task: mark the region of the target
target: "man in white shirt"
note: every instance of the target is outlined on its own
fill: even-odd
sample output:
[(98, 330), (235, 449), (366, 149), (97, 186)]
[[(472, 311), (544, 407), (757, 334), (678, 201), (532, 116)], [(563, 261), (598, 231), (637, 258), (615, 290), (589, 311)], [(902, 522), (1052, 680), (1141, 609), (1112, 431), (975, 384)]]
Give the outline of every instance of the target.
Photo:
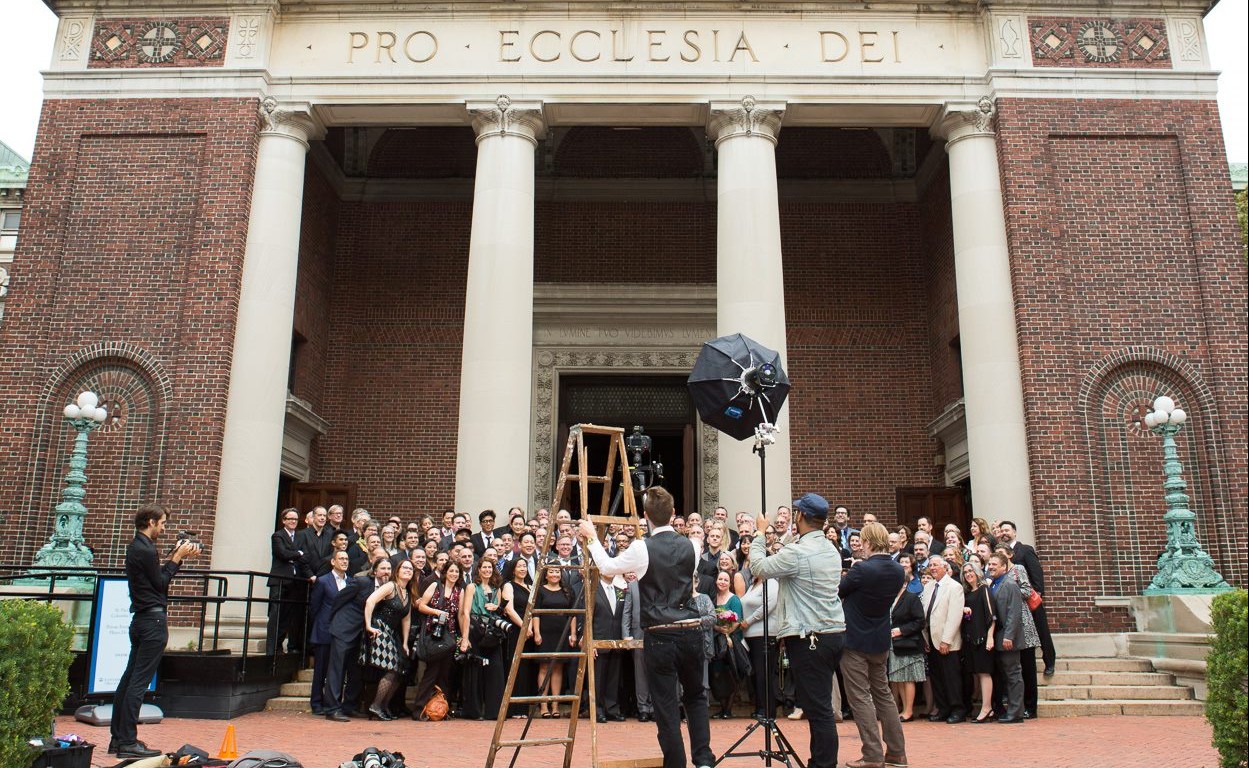
[(618, 557), (610, 558), (598, 540), (593, 524), (583, 519), (577, 533), (605, 578), (633, 571), (638, 574), (646, 671), (665, 768), (687, 768), (685, 747), (680, 730), (680, 704), (684, 705), (694, 766), (712, 766), (716, 760), (711, 749), (707, 697), (703, 679), (703, 646), (700, 616), (693, 603), (695, 565), (701, 553), (701, 543), (681, 537), (669, 524), (674, 513), (672, 496), (662, 487), (648, 488), (643, 497), (643, 510), (652, 530), (649, 537), (636, 540)]

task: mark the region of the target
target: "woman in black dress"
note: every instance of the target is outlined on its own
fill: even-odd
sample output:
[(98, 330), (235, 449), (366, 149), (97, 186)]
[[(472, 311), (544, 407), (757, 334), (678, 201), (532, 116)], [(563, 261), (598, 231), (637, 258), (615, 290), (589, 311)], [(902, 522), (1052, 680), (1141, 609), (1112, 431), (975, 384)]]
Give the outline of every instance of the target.
[[(541, 653), (567, 652), (575, 641), (576, 621), (570, 614), (547, 614), (540, 617), (537, 633), (533, 639)], [(559, 563), (549, 563), (542, 566), (543, 580), (535, 600), (535, 608), (556, 609), (569, 609), (575, 605), (571, 589), (564, 583)], [(540, 691), (549, 688), (549, 694), (558, 695), (562, 694), (564, 661), (560, 659), (544, 659), (538, 663), (538, 687)], [(544, 718), (558, 718), (562, 715), (557, 704), (544, 702), (539, 704), (540, 716)]]
[[(993, 655), (993, 638), (996, 620), (988, 590), (981, 571), (970, 563), (962, 568), (962, 578), (967, 591), (965, 597), (964, 620), (962, 627), (964, 660), (964, 668), (971, 673), (981, 696), (981, 712), (970, 722), (977, 723), (987, 722), (992, 714), (992, 702), (994, 662)], [(967, 697), (972, 695), (969, 689)]]
[[(523, 639), (519, 632), (531, 593), (531, 584), (527, 561), (519, 558), (512, 570), (511, 579), (502, 586), (502, 612), (514, 625), (515, 629), (509, 633), (505, 653), (505, 663), (511, 665), (514, 654), (533, 649), (532, 639), (536, 629), (532, 624), (528, 633)], [(535, 689), (533, 665), (527, 660), (521, 660), (513, 692), (513, 696), (532, 696)], [(511, 704), (509, 708), (509, 716), (522, 718), (527, 716), (528, 704)]]
[(390, 581), (377, 588), (366, 601), (364, 612), (366, 639), (362, 654), (368, 666), (383, 672), (372, 704), (368, 707), (369, 719), (394, 720), (387, 707), (408, 667), (407, 642), (410, 626), (411, 602), (408, 590), (416, 569), (410, 561), (401, 561), (394, 570)]
[[(452, 632), (460, 649), (464, 651), (467, 647), (468, 628), (468, 603), (463, 600), (464, 586), (459, 565), (453, 562), (447, 562), (438, 580), (428, 586), (416, 606), (426, 632), (433, 632), (435, 623), (441, 624), (443, 631)], [(445, 691), (454, 662), (451, 653), (434, 661), (427, 660), (424, 672), (418, 685), (413, 710), (413, 719), (424, 718), (423, 710), (437, 687)]]

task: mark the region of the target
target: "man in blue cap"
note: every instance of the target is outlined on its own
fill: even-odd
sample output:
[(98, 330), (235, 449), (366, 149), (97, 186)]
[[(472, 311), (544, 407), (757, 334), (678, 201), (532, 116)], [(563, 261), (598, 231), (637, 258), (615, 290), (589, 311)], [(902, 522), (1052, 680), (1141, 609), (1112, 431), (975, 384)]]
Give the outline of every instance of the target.
[[(770, 557), (763, 537), (757, 537), (751, 544), (751, 571), (755, 579), (776, 579), (779, 583), (779, 598), (773, 610), (773, 624), (780, 627), (777, 634), (784, 644), (790, 672), (795, 682), (797, 705), (804, 710), (810, 726), (810, 768), (833, 768), (837, 766), (839, 743), (832, 703), (832, 686), (844, 646), (845, 622), (842, 605), (838, 593), (843, 561), (837, 547), (824, 536), (823, 529), (830, 510), (827, 501), (817, 494), (808, 493), (792, 503), (798, 527), (798, 538)], [(766, 530), (769, 524), (765, 515), (759, 515), (757, 530)]]

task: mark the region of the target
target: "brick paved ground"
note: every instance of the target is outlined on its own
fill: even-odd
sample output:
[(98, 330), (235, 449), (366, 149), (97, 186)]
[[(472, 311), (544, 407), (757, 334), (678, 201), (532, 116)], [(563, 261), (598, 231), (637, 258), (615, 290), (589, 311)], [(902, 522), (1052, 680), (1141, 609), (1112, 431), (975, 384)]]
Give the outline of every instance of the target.
[[(1212, 732), (1203, 719), (1194, 717), (1125, 717), (1044, 718), (1018, 726), (953, 726), (916, 722), (907, 725), (908, 753), (915, 768), (991, 765), (1000, 768), (1049, 768), (1084, 767), (1217, 768), (1217, 755), (1210, 745)], [(484, 764), (494, 724), (477, 722), (416, 723), (408, 720), (385, 723), (358, 721), (340, 725), (307, 715), (263, 711), (234, 720), (240, 753), (257, 748), (279, 749), (298, 757), (307, 768), (334, 768), (369, 744), (404, 752), (412, 768), (476, 768)], [(158, 725), (140, 726), (140, 737), (154, 747), (173, 750), (188, 741), (216, 753), (228, 723), (220, 721), (170, 719)], [(630, 722), (600, 726), (600, 753), (606, 759), (658, 755), (653, 725)], [(517, 768), (556, 768), (562, 759), (562, 750), (546, 747), (523, 749)], [(738, 738), (749, 721), (712, 722), (712, 748), (722, 751)], [(853, 723), (840, 724), (841, 762), (859, 757), (859, 742)], [(108, 732), (60, 718), (58, 732), (77, 732), (106, 745)], [(784, 721), (781, 729), (793, 740), (805, 761), (807, 724)], [(582, 721), (573, 766), (587, 768), (590, 764), (587, 721)], [(536, 721), (530, 735), (555, 735), (564, 722)], [(117, 761), (98, 747), (92, 766), (113, 766)], [(731, 761), (732, 765), (752, 768), (762, 762), (751, 758)], [(756, 750), (762, 746), (762, 735), (757, 732), (750, 743)], [(509, 723), (509, 734), (519, 732), (519, 724)]]

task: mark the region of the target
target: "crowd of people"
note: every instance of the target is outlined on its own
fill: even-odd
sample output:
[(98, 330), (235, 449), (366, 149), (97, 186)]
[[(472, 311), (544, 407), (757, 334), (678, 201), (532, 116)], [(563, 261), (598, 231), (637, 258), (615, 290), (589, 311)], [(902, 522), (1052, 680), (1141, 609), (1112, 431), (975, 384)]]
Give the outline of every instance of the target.
[[(583, 605), (587, 589), (577, 568), (587, 555), (570, 512), (540, 509), (531, 517), (513, 507), (502, 526), (491, 509), (479, 513), (475, 532), (468, 514), (448, 510), (438, 517), (376, 519), (367, 510), (336, 507), (283, 511), (272, 539), (271, 597), (268, 648), (311, 655), (315, 672), (310, 703), (314, 713), (345, 722), (354, 712), (384, 720), (405, 716), (420, 718), (436, 690), (448, 697), (451, 716), (493, 720), (499, 713), (511, 658), (522, 649), (551, 653), (579, 649), (584, 630), (568, 614), (545, 614), (520, 638), (523, 614), (533, 592), (537, 608), (570, 608)], [(1044, 613), (1042, 569), (1034, 549), (1017, 541), (1014, 524), (974, 518), (966, 532), (950, 523), (936, 536), (930, 521), (921, 517), (914, 533), (903, 525), (886, 532), (869, 513), (853, 528), (849, 509), (839, 505), (822, 524), (823, 536), (835, 546), (846, 583), (879, 583), (868, 576), (872, 555), (900, 565), (904, 582), (888, 600), (891, 643), (878, 651), (900, 724), (925, 714), (930, 721), (1017, 723), (1037, 712), (1037, 646), (1043, 649), (1044, 674), (1053, 673), (1054, 653)], [(811, 716), (798, 707), (793, 659), (775, 642), (765, 646), (762, 637), (781, 634), (776, 611), (764, 612), (764, 588), (775, 580), (761, 578), (759, 560), (798, 543), (798, 526), (790, 507), (781, 505), (773, 516), (755, 518), (718, 507), (706, 518), (695, 512), (670, 520), (675, 533), (699, 544), (694, 584), (702, 606), (705, 648), (702, 681), (719, 718), (765, 714), (766, 701), (795, 721)], [(599, 721), (650, 720), (654, 717), (640, 650), (600, 652), (595, 661)], [(608, 575), (592, 587), (595, 604), (593, 635), (596, 639), (641, 639), (641, 609), (636, 573)], [(556, 658), (522, 662), (514, 695), (565, 694), (576, 663)], [(829, 708), (837, 720), (870, 716), (854, 712), (847, 686), (868, 684), (842, 661)], [(599, 544), (610, 558), (626, 552), (640, 532), (613, 525)], [(587, 714), (585, 696), (579, 705), (538, 704), (534, 716), (553, 719)], [(421, 643), (442, 645), (443, 653), (418, 654)], [(510, 705), (508, 715), (525, 717), (526, 706)], [(543, 557), (548, 529), (554, 539)]]

